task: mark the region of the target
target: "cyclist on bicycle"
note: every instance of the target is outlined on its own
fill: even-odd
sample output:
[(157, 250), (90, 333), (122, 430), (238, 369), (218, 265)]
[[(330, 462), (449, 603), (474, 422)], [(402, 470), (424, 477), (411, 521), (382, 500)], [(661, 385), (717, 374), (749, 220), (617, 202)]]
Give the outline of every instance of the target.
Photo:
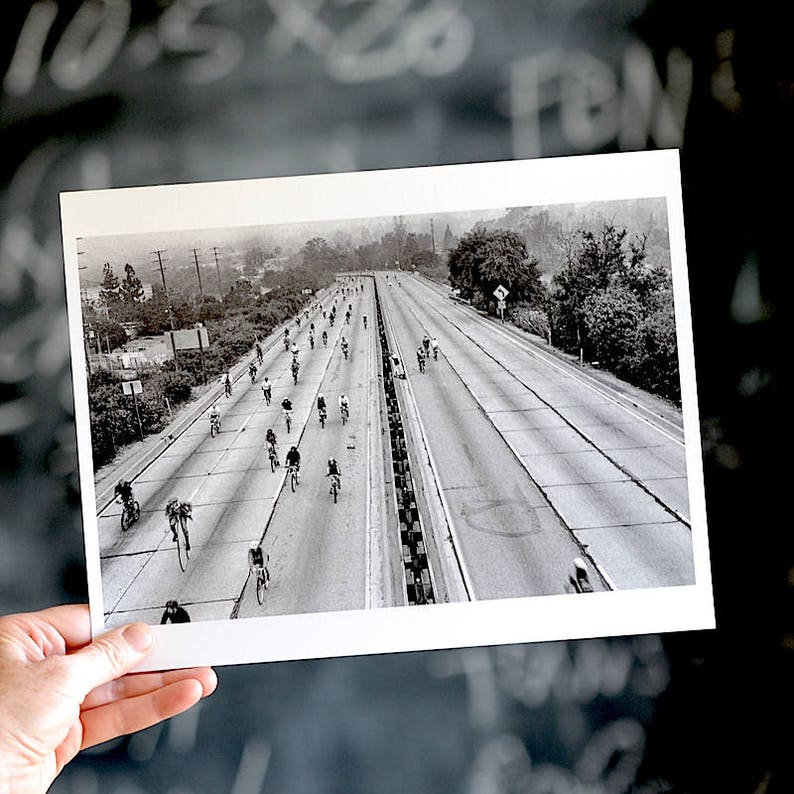
[(593, 592), (593, 588), (589, 576), (585, 562), (580, 556), (573, 559), (574, 571), (574, 576), (569, 576), (569, 580), (575, 592), (580, 593)]
[(426, 333), (423, 337), (422, 341), (422, 345), (424, 349), (425, 354), (429, 353), (430, 340)]
[[(172, 533), (172, 541), (177, 543), (177, 533), (181, 522), (185, 541), (185, 548), (189, 553), (190, 547), (189, 536), (186, 523), (187, 519), (192, 520), (192, 505), (187, 502), (181, 502), (177, 497), (172, 497), (168, 502), (165, 509), (165, 513), (169, 521), (169, 526)], [(185, 519), (184, 523), (180, 519)]]
[(272, 428), (267, 429), (265, 439), (266, 445), (268, 449), (268, 453), (273, 455), (276, 459), (276, 465), (279, 465), (277, 457), (277, 438)]
[(226, 398), (230, 397), (232, 393), (232, 385), (229, 373), (226, 373), (224, 381), (224, 389)]
[(208, 413), (208, 416), (211, 426), (216, 426), (219, 431), (220, 429), (220, 411), (217, 405), (217, 403), (213, 403)]
[(269, 404), (272, 394), (272, 385), (267, 377), (265, 377), (261, 387), (263, 392), (264, 397)]
[(255, 348), (257, 359), (260, 365), (263, 363), (263, 353), (262, 348), (259, 342), (255, 343)]
[(346, 311), (345, 316), (345, 320), (346, 324), (350, 324), (350, 319), (351, 315), (350, 311)]
[(254, 383), (257, 372), (257, 367), (252, 361), (249, 366), (248, 371), (252, 384)]
[(326, 400), (323, 393), (319, 392), (317, 396), (317, 407), (318, 411), (326, 410)]
[(293, 377), (294, 381), (297, 382), (298, 373), (299, 371), (300, 365), (297, 359), (293, 359), (291, 366), (291, 370)]
[(438, 350), (438, 339), (434, 336), (431, 340), (430, 344), (433, 354), (434, 360), (437, 360)]
[(311, 349), (313, 350), (315, 345), (315, 335), (313, 331), (310, 331), (309, 336), (309, 341)]
[(297, 447), (293, 445), (287, 454), (286, 459), (287, 468), (293, 468), (299, 479), (300, 471), (301, 457)]
[(420, 345), (417, 350), (417, 358), (418, 364), (420, 371), (424, 371), (425, 362), (426, 356), (424, 348)]
[(343, 335), (341, 338), (340, 344), (345, 358), (346, 358), (348, 354), (348, 350), (349, 344), (347, 340)]
[(325, 346), (327, 346), (328, 336), (327, 331), (324, 330), (322, 334), (322, 339), (324, 347)]
[(259, 571), (263, 571), (265, 565), (263, 552), (260, 544), (256, 540), (250, 544), (248, 552), (248, 558), (249, 568), (252, 574), (256, 574)]
[(365, 331), (367, 327), (367, 315), (363, 315), (363, 324)]
[(312, 333), (313, 334), (315, 330), (315, 324), (313, 321), (310, 325), (310, 330)]
[(296, 343), (293, 343), (291, 350), (293, 358), (293, 361), (297, 359), (299, 353), (299, 349)]
[[(337, 482), (337, 488), (341, 491), (341, 470), (339, 465), (335, 458), (331, 456), (328, 460), (326, 476), (331, 477), (335, 477)], [(329, 489), (329, 493), (331, 493), (332, 489)]]
[(114, 492), (115, 501), (122, 504), (128, 509), (132, 508), (134, 501), (134, 494), (132, 484), (128, 481), (121, 478), (115, 487)]
[(349, 399), (343, 392), (339, 397), (339, 403), (340, 411), (344, 413), (345, 412), (349, 413)]
[(295, 320), (298, 327), (300, 327), (301, 323), (301, 319), (299, 315), (296, 315), (296, 316)]

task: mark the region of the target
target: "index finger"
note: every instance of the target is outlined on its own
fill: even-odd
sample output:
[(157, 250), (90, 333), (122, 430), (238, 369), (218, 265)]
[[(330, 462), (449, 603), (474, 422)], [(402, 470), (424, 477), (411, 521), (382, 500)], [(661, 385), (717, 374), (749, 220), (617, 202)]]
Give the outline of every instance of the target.
[(45, 622), (54, 628), (65, 641), (68, 650), (82, 647), (91, 642), (91, 628), (89, 608), (87, 604), (68, 604), (48, 608), (32, 613), (28, 616)]

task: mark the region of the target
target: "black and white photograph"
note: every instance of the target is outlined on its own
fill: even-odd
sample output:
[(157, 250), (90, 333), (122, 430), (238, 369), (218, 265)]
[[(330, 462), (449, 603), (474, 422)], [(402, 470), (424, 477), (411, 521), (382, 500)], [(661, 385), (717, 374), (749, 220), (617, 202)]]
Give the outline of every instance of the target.
[[(137, 619), (174, 633), (164, 649), (185, 640), (184, 658), (246, 661), (541, 639), (707, 625), (713, 619), (710, 588), (697, 412), (676, 153), (656, 153), (557, 160), (63, 194), (62, 205), (86, 540), (95, 624), (110, 628)], [(195, 655), (202, 636), (227, 648)], [(249, 642), (256, 624), (270, 639)]]

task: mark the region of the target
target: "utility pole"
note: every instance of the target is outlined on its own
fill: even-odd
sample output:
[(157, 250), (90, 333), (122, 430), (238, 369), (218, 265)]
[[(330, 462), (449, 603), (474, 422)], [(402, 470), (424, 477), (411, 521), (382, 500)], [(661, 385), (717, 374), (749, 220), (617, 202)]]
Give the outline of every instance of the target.
[(218, 283), (219, 294), (219, 298), (222, 299), (223, 292), (222, 291), (222, 285), (219, 264), (219, 255), (217, 247), (212, 247), (213, 252), (216, 266), (216, 270)]
[(162, 256), (164, 250), (157, 250), (152, 252), (157, 258), (165, 297), (166, 301), (170, 327), (172, 332), (170, 335), (174, 359), (175, 370), (179, 369), (177, 353), (175, 343), (174, 334), (175, 326), (170, 298), (168, 293)]
[(175, 330), (172, 308), (166, 282), (165, 273), (165, 269), (163, 263), (162, 254), (165, 252), (162, 250), (157, 250), (152, 252), (157, 258), (163, 287), (166, 300), (170, 326), (172, 331)]
[(435, 246), (434, 229), (434, 221), (431, 216), (430, 223), (430, 227), (431, 245), (433, 256), (435, 256), (436, 252)]
[(196, 269), (199, 287), (200, 295), (200, 302), (203, 304), (204, 297), (200, 270), (197, 253), (197, 249), (194, 248), (193, 250)]

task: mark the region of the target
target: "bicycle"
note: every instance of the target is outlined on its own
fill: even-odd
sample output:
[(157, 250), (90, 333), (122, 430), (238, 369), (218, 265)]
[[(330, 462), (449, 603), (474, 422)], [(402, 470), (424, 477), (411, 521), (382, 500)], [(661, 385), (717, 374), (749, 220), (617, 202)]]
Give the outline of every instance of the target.
[(343, 346), (343, 348), (342, 348), (345, 360), (349, 359), (348, 358), (348, 348), (347, 346)]
[[(181, 570), (185, 572), (190, 556), (190, 552), (189, 533), (187, 527), (187, 520), (192, 518), (188, 507), (183, 505), (178, 508), (178, 514), (174, 515), (169, 518), (170, 526), (173, 536), (173, 540), (177, 545), (178, 560)], [(183, 540), (180, 537), (179, 529), (181, 527)], [(180, 524), (177, 528), (177, 520)]]
[(294, 384), (295, 385), (297, 385), (298, 379), (298, 370), (297, 366), (292, 368), (292, 373)]
[(252, 386), (253, 384), (254, 386), (256, 375), (256, 369), (251, 369), (250, 371), (249, 369), (249, 374)]
[(275, 469), (280, 466), (276, 449), (274, 444), (268, 444), (268, 450), (269, 460), (271, 468), (271, 472), (275, 472)]
[(418, 366), (420, 374), (425, 372), (425, 359), (423, 358), (419, 358), (418, 361)]
[(341, 406), (340, 410), (343, 427), (349, 419), (349, 408), (345, 406)]
[(331, 482), (330, 491), (333, 496), (334, 503), (337, 503), (338, 495), (339, 491), (341, 487), (340, 476), (337, 474), (327, 475), (331, 477)]
[(123, 507), (120, 520), (122, 531), (127, 531), (133, 524), (139, 520), (140, 516), (140, 507), (138, 502), (134, 500), (130, 502), (123, 502)]
[(292, 463), (288, 468), (288, 475), (290, 479), (290, 484), (292, 492), (295, 492), (298, 485), (300, 481), (298, 468)]
[(271, 389), (269, 388), (263, 388), (263, 393), (265, 401), (267, 406), (270, 406), (271, 400)]
[(258, 603), (262, 606), (264, 598), (264, 591), (269, 588), (270, 578), (269, 570), (267, 566), (269, 562), (269, 553), (262, 567), (256, 566), (256, 594)]
[(212, 438), (218, 435), (221, 431), (220, 418), (216, 416), (210, 417), (210, 433)]
[(438, 348), (433, 348), (433, 357), (434, 361), (437, 361), (438, 359)]
[(258, 364), (261, 366), (263, 363), (263, 352), (261, 348), (257, 345), (256, 353), (257, 357)]
[(231, 383), (227, 381), (224, 385), (225, 393), (225, 397), (228, 399), (232, 394), (232, 387)]
[(284, 414), (287, 432), (290, 433), (292, 421), (291, 412), (284, 410)]
[(321, 408), (318, 412), (319, 416), (319, 420), (322, 428), (324, 429), (327, 416), (327, 412), (325, 408)]

